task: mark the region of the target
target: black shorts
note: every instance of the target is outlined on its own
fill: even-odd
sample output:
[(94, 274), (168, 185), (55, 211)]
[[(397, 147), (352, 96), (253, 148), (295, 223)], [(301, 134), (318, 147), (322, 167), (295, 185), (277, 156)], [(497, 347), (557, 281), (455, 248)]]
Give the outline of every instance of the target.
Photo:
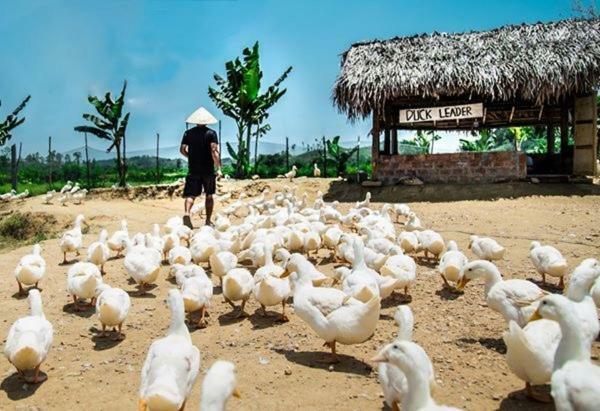
[(183, 197), (196, 197), (201, 195), (203, 191), (207, 195), (211, 195), (215, 193), (216, 189), (216, 175), (211, 175), (198, 177), (190, 176), (186, 176), (185, 184), (183, 192)]

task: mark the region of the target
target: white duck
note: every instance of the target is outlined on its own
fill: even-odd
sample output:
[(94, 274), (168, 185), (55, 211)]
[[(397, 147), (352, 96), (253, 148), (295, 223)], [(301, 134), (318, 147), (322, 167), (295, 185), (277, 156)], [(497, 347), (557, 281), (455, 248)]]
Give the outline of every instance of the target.
[(143, 294), (145, 291), (146, 285), (153, 284), (156, 280), (160, 271), (161, 263), (161, 257), (160, 252), (152, 248), (148, 248), (143, 244), (134, 246), (130, 240), (126, 240), (126, 255), (124, 259), (124, 265), (127, 272), (134, 280), (138, 285)]
[(43, 204), (50, 204), (52, 199), (53, 199), (56, 192), (55, 190), (49, 190), (42, 198)]
[(569, 284), (564, 295), (573, 302), (576, 313), (583, 331), (585, 343), (591, 347), (600, 332), (600, 325), (595, 304), (590, 294), (590, 290), (600, 277), (600, 263), (597, 259), (589, 258), (579, 264), (571, 274)]
[[(284, 273), (283, 269), (279, 272), (275, 272), (270, 269), (264, 269), (266, 266), (261, 269), (257, 270), (254, 276), (254, 281), (253, 294), (257, 301), (260, 303), (263, 315), (266, 315), (266, 307), (282, 304), (282, 321), (288, 321), (285, 311), (286, 302), (291, 292), (289, 278), (278, 278)], [(270, 250), (265, 250), (266, 253), (270, 254)], [(265, 248), (269, 247), (265, 243)]]
[(461, 270), (468, 262), (468, 258), (459, 250), (455, 241), (451, 240), (447, 243), (446, 251), (441, 255), (438, 267), (438, 271), (446, 286), (450, 287), (448, 280), (455, 283), (458, 282)]
[(409, 256), (402, 254), (397, 254), (389, 257), (381, 268), (380, 272), (382, 276), (388, 276), (397, 280), (395, 288), (404, 288), (404, 295), (408, 295), (409, 290), (416, 280), (416, 271), (417, 267), (414, 259)]
[(445, 246), (444, 240), (440, 234), (432, 230), (423, 230), (415, 232), (419, 242), (419, 250), (424, 252), (425, 258), (429, 258), (429, 253), (431, 253), (435, 259), (438, 259), (444, 250)]
[(395, 212), (397, 221), (400, 216), (408, 217), (411, 212), (411, 210), (409, 206), (405, 204), (399, 203), (393, 205), (393, 211)]
[(228, 272), (236, 267), (238, 263), (238, 259), (236, 255), (231, 252), (227, 251), (221, 251), (213, 254), (209, 258), (209, 262), (212, 274), (219, 278), (220, 284), (222, 287), (222, 279)]
[(555, 277), (559, 277), (559, 288), (564, 288), (564, 276), (567, 271), (567, 264), (566, 260), (558, 250), (552, 246), (546, 245), (542, 246), (539, 241), (532, 241), (530, 248), (530, 257), (536, 269), (542, 276), (543, 283), (546, 284), (546, 274)]
[(433, 368), (430, 360), (425, 351), (419, 345), (409, 341), (395, 341), (382, 349), (379, 354), (371, 360), (380, 363), (389, 363), (393, 365), (403, 372), (405, 376), (407, 390), (402, 399), (402, 410), (407, 411), (446, 411), (459, 410), (456, 408), (438, 405), (431, 396), (431, 389), (434, 384), (434, 379), (432, 378)]
[(530, 317), (537, 307), (537, 304), (547, 293), (535, 284), (529, 281), (520, 279), (515, 279), (503, 280), (500, 272), (494, 264), (485, 260), (475, 260), (467, 264), (463, 267), (457, 287), (458, 290), (462, 290), (467, 283), (473, 279), (482, 278), (485, 280), (485, 295), (487, 304), (491, 309), (500, 313), (508, 323), (511, 320), (515, 321), (520, 327), (524, 327)]
[(226, 302), (230, 304), (235, 310), (236, 306), (234, 304), (235, 301), (241, 301), (241, 304), (239, 312), (236, 316), (236, 318), (247, 315), (244, 310), (246, 303), (252, 292), (254, 281), (250, 272), (244, 268), (234, 268), (227, 273), (227, 275), (223, 277), (222, 292)]
[(314, 163), (313, 166), (313, 177), (320, 177), (321, 175), (321, 170), (318, 168), (317, 163)]
[(405, 222), (404, 229), (407, 231), (415, 231), (423, 229), (421, 222), (417, 215), (413, 212), (410, 212), (407, 221)]
[[(195, 312), (200, 311), (200, 315), (196, 325), (200, 328), (206, 327), (205, 316), (208, 308), (209, 308), (211, 299), (213, 295), (213, 285), (211, 280), (205, 274), (203, 275), (199, 274), (186, 278), (180, 278), (176, 281), (181, 284), (181, 291), (184, 303), (185, 310), (188, 314), (188, 319), (191, 324), (192, 322), (192, 314)], [(181, 277), (185, 274), (181, 271), (177, 274)]]
[(378, 322), (381, 304), (379, 297), (375, 297), (365, 304), (347, 295), (342, 291), (332, 288), (314, 287), (311, 277), (302, 271), (292, 273), (290, 279), (293, 285), (294, 311), (320, 337), (325, 340), (325, 345), (331, 349), (332, 361), (337, 362), (336, 349), (336, 343), (348, 345), (357, 344), (367, 341), (373, 334)]
[(110, 286), (102, 282), (98, 287), (97, 291), (98, 295), (96, 302), (96, 313), (101, 324), (102, 328), (101, 336), (106, 336), (106, 327), (117, 329), (117, 335), (112, 339), (117, 340), (125, 339), (122, 331), (122, 326), (129, 312), (131, 304), (129, 295), (123, 290), (119, 288)]
[(168, 253), (168, 261), (170, 265), (177, 264), (181, 264), (185, 265), (189, 264), (192, 260), (192, 255), (190, 249), (182, 245), (178, 245), (170, 249)]
[(367, 192), (365, 195), (365, 199), (363, 201), (359, 201), (355, 203), (355, 207), (356, 209), (365, 208), (369, 208), (371, 203), (371, 192)]
[(87, 250), (87, 261), (92, 263), (99, 267), (101, 274), (105, 274), (104, 265), (107, 261), (110, 255), (110, 250), (107, 245), (108, 233), (106, 229), (102, 229), (99, 235), (98, 241), (95, 242), (90, 245)]
[(186, 279), (193, 277), (205, 277), (206, 273), (203, 268), (195, 264), (181, 265), (183, 264), (175, 264), (170, 267), (169, 275), (171, 278), (175, 278), (177, 284), (180, 288)]
[(323, 245), (327, 248), (332, 250), (336, 248), (340, 241), (343, 232), (339, 226), (336, 224), (328, 228), (327, 228), (322, 237), (323, 241)]
[[(46, 319), (44, 314), (40, 292), (36, 288), (29, 291), (28, 298), (30, 310), (30, 315), (17, 319), (12, 325), (7, 336), (4, 351), (7, 358), (16, 369), (21, 377), (25, 378), (27, 382), (36, 384), (46, 379), (45, 375), (40, 376), (40, 366), (47, 356), (53, 340), (53, 327), (50, 322)], [(34, 370), (34, 374), (33, 378), (26, 378), (23, 371)]]
[(190, 335), (185, 322), (185, 315), (183, 299), (178, 290), (170, 289), (167, 300), (171, 313), (171, 322), (166, 336), (153, 342), (148, 351), (141, 373), (141, 384), (139, 392), (139, 398), (138, 411), (159, 410), (181, 410), (190, 394), (199, 372), (200, 364), (200, 352), (192, 343)]
[(404, 253), (411, 253), (416, 252), (419, 248), (419, 241), (414, 231), (404, 231), (399, 234), (398, 242)]
[(85, 224), (85, 218), (82, 214), (78, 214), (76, 218), (74, 223), (74, 227), (70, 230), (66, 231), (63, 235), (60, 241), (60, 247), (63, 254), (63, 260), (62, 265), (67, 263), (66, 255), (70, 252), (74, 252), (78, 255), (80, 255), (79, 249), (82, 247), (83, 236), (81, 228), (82, 223)]
[[(388, 362), (380, 362), (378, 366), (378, 379), (384, 393), (384, 398), (386, 403), (392, 410), (399, 411), (399, 406), (402, 402), (402, 400), (408, 393), (408, 387), (406, 378), (403, 372), (396, 366)], [(412, 341), (414, 318), (410, 307), (406, 305), (400, 305), (397, 309), (394, 315), (394, 319), (399, 328), (397, 337), (394, 341)], [(430, 383), (434, 384), (434, 372), (431, 368), (430, 379)]]
[(75, 310), (79, 311), (86, 309), (79, 306), (79, 299), (91, 299), (90, 306), (94, 306), (96, 301), (97, 291), (98, 286), (103, 283), (102, 276), (99, 269), (95, 264), (87, 262), (78, 262), (69, 268), (67, 275), (67, 291), (72, 297)]
[(300, 254), (296, 253), (290, 255), (285, 249), (281, 249), (277, 252), (284, 256), (283, 259), (285, 263), (285, 269), (288, 274), (300, 271), (311, 279), (312, 283), (316, 287), (322, 286), (325, 281), (329, 279), (326, 275), (320, 272), (310, 261)]
[(33, 253), (23, 256), (20, 260), (14, 272), (14, 275), (19, 287), (19, 295), (23, 295), (25, 293), (22, 285), (38, 287), (38, 282), (41, 281), (44, 276), (46, 269), (46, 264), (44, 259), (41, 255), (41, 247), (39, 243), (34, 245), (32, 252)]
[(572, 302), (560, 295), (552, 294), (543, 298), (531, 320), (542, 318), (558, 322), (562, 336), (555, 355), (553, 371), (551, 381), (551, 392), (557, 411), (592, 410), (597, 409), (600, 402), (600, 367), (592, 363), (590, 359), (591, 353), (591, 348), (585, 341), (584, 333), (579, 322)]
[(146, 241), (146, 247), (153, 248), (157, 250), (162, 253), (164, 248), (164, 241), (160, 233), (160, 228), (159, 224), (153, 224), (152, 233), (147, 233), (145, 237)]
[(296, 177), (297, 173), (297, 169), (296, 165), (293, 165), (291, 170), (283, 175), (288, 179), (291, 181)]
[(493, 261), (502, 259), (505, 253), (505, 248), (495, 241), (494, 239), (486, 237), (481, 237), (474, 235), (470, 235), (470, 242), (468, 248), (472, 250), (473, 252), (479, 259), (484, 260)]
[(74, 184), (70, 181), (66, 181), (68, 182), (61, 188), (60, 193), (63, 194), (68, 192), (72, 189), (73, 185)]
[(108, 247), (113, 251), (117, 252), (116, 256), (119, 257), (125, 249), (127, 245), (127, 240), (129, 240), (128, 226), (127, 222), (124, 218), (121, 222), (121, 230), (115, 231), (109, 239), (107, 243)]
[(225, 411), (227, 402), (231, 396), (240, 398), (240, 393), (237, 387), (237, 380), (235, 366), (232, 362), (218, 360), (209, 369), (203, 381), (202, 388), (202, 394), (200, 406), (200, 411)]

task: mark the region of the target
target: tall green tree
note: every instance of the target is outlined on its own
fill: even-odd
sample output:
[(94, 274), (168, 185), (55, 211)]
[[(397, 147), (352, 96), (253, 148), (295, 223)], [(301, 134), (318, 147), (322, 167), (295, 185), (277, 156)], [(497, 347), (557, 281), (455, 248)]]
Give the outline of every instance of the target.
[[(0, 123), (0, 146), (3, 146), (12, 136), (11, 132), (20, 125), (24, 123), (25, 119), (24, 117), (19, 118), (18, 115), (25, 107), (29, 101), (31, 97), (29, 94), (12, 112), (12, 113), (8, 115), (4, 121)], [(1, 100), (0, 105), (1, 107)]]
[(242, 57), (225, 63), (226, 74), (225, 78), (215, 73), (214, 78), (217, 87), (209, 87), (208, 92), (209, 96), (225, 115), (233, 119), (237, 126), (237, 150), (228, 143), (227, 148), (236, 164), (235, 171), (236, 177), (245, 177), (249, 171), (250, 165), (250, 146), (252, 137), (259, 138), (270, 129), (263, 124), (268, 117), (268, 111), (277, 103), (287, 90), (278, 88), (292, 70), (291, 66), (263, 93), (261, 93), (261, 82), (263, 73), (260, 67), (259, 45), (257, 41), (252, 48), (245, 48), (242, 53)]
[(114, 148), (116, 153), (117, 170), (119, 179), (118, 183), (120, 187), (126, 187), (126, 178), (127, 168), (123, 151), (122, 151), (125, 141), (126, 131), (130, 115), (129, 112), (123, 115), (123, 110), (125, 102), (125, 94), (127, 86), (127, 82), (125, 80), (118, 99), (113, 100), (110, 91), (106, 93), (103, 100), (95, 96), (88, 96), (89, 103), (93, 105), (99, 115), (87, 114), (83, 114), (82, 117), (93, 125), (85, 125), (74, 127), (75, 131), (92, 134), (102, 139), (109, 140), (111, 143), (106, 152), (111, 152)]

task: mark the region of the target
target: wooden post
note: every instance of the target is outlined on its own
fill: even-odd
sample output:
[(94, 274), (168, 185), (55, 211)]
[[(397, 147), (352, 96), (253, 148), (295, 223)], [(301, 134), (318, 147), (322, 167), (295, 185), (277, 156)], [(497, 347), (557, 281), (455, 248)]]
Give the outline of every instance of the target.
[(357, 172), (359, 171), (360, 163), (360, 133), (357, 137), (357, 147), (356, 164)]
[(219, 120), (218, 125), (218, 132), (219, 150), (219, 161), (221, 164), (222, 158), (222, 148), (221, 129), (221, 120)]
[(387, 128), (385, 128), (384, 131), (384, 154), (389, 155), (391, 154), (391, 138), (390, 140), (391, 134), (391, 130)]
[(327, 176), (327, 145), (326, 141), (325, 136), (322, 136), (323, 148), (323, 171), (322, 176), (325, 177)]
[(371, 152), (372, 160), (372, 179), (376, 181), (378, 176), (377, 173), (377, 165), (379, 157), (379, 145), (380, 125), (377, 112), (375, 109), (373, 112), (373, 126), (371, 131), (372, 137), (372, 148)]
[(567, 174), (567, 170), (565, 170), (565, 165), (567, 157), (568, 145), (569, 124), (568, 121), (568, 108), (566, 102), (563, 101), (561, 108), (561, 112), (560, 117), (561, 121), (560, 126), (560, 136), (561, 144), (560, 142), (561, 164), (562, 172)]
[(554, 127), (551, 121), (549, 119), (546, 129), (547, 151), (547, 157), (549, 158), (554, 152), (555, 135), (554, 134)]
[(156, 133), (156, 179), (157, 177), (156, 183), (159, 184), (160, 182), (160, 177), (159, 148), (159, 137), (160, 139), (159, 133)]
[(17, 190), (17, 157), (16, 144), (12, 144), (11, 147), (11, 185), (13, 190)]
[(52, 190), (52, 184), (53, 186), (52, 177), (52, 171), (51, 152), (51, 144), (52, 138), (50, 135), (48, 138), (48, 152), (47, 163), (49, 171), (49, 190)]
[(286, 170), (289, 170), (290, 166), (289, 165), (289, 139), (286, 135), (286, 147), (285, 151), (286, 155)]
[(398, 137), (397, 128), (396, 130), (395, 128), (391, 130), (391, 146), (392, 144), (391, 150), (391, 154), (393, 155), (397, 155), (398, 153), (398, 144), (397, 135)]
[(87, 183), (88, 189), (91, 189), (90, 172), (90, 166), (88, 148), (88, 142), (87, 133), (84, 133), (85, 143), (85, 153), (86, 159), (87, 179)]
[(575, 143), (573, 161), (573, 175), (582, 176), (595, 175), (596, 171), (597, 141), (597, 109), (596, 92), (586, 96), (576, 98), (574, 108), (574, 141)]

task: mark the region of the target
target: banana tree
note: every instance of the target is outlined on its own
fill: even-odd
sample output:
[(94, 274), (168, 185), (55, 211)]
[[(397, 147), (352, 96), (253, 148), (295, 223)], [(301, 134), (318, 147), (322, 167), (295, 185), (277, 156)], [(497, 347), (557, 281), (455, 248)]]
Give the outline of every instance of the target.
[[(31, 97), (29, 94), (12, 112), (12, 113), (8, 115), (4, 121), (0, 123), (0, 146), (5, 145), (7, 141), (11, 139), (12, 135), (11, 133), (15, 128), (24, 123), (25, 119), (24, 117), (19, 118), (18, 115), (25, 107), (29, 101)], [(1, 100), (0, 105), (1, 107)]]
[(330, 156), (335, 162), (338, 176), (345, 176), (347, 164), (349, 160), (358, 150), (358, 146), (353, 148), (349, 150), (344, 150), (339, 144), (340, 136), (336, 136), (331, 140), (326, 141), (327, 148), (327, 152)]
[(496, 141), (494, 137), (494, 134), (491, 130), (485, 129), (479, 131), (479, 138), (473, 141), (465, 139), (459, 139), (461, 151), (484, 152), (493, 150), (496, 146)]
[[(238, 130), (237, 138), (238, 142), (235, 159), (236, 163), (235, 172), (237, 177), (245, 177), (248, 170), (245, 166), (250, 164), (250, 149), (252, 135), (257, 139), (268, 131), (263, 127), (262, 123), (268, 116), (268, 111), (285, 93), (287, 89), (279, 89), (280, 84), (285, 80), (291, 71), (291, 66), (262, 94), (260, 94), (262, 74), (259, 62), (259, 45), (257, 41), (252, 48), (245, 48), (242, 53), (242, 57), (225, 63), (226, 79), (217, 74), (213, 76), (216, 83), (216, 88), (210, 87), (208, 91), (209, 96), (225, 115), (231, 118), (236, 122)], [(254, 133), (253, 127), (257, 127)]]
[(125, 136), (130, 114), (128, 111), (123, 117), (123, 112), (127, 82), (125, 81), (122, 89), (118, 98), (113, 101), (110, 91), (106, 93), (104, 99), (100, 99), (95, 96), (88, 96), (88, 100), (94, 107), (99, 115), (87, 114), (83, 114), (82, 117), (93, 125), (76, 126), (74, 130), (79, 132), (92, 134), (102, 139), (109, 140), (112, 144), (108, 147), (107, 152), (111, 152), (114, 148), (116, 153), (117, 169), (119, 179), (118, 183), (120, 187), (126, 187), (126, 177), (127, 169), (124, 150)]

